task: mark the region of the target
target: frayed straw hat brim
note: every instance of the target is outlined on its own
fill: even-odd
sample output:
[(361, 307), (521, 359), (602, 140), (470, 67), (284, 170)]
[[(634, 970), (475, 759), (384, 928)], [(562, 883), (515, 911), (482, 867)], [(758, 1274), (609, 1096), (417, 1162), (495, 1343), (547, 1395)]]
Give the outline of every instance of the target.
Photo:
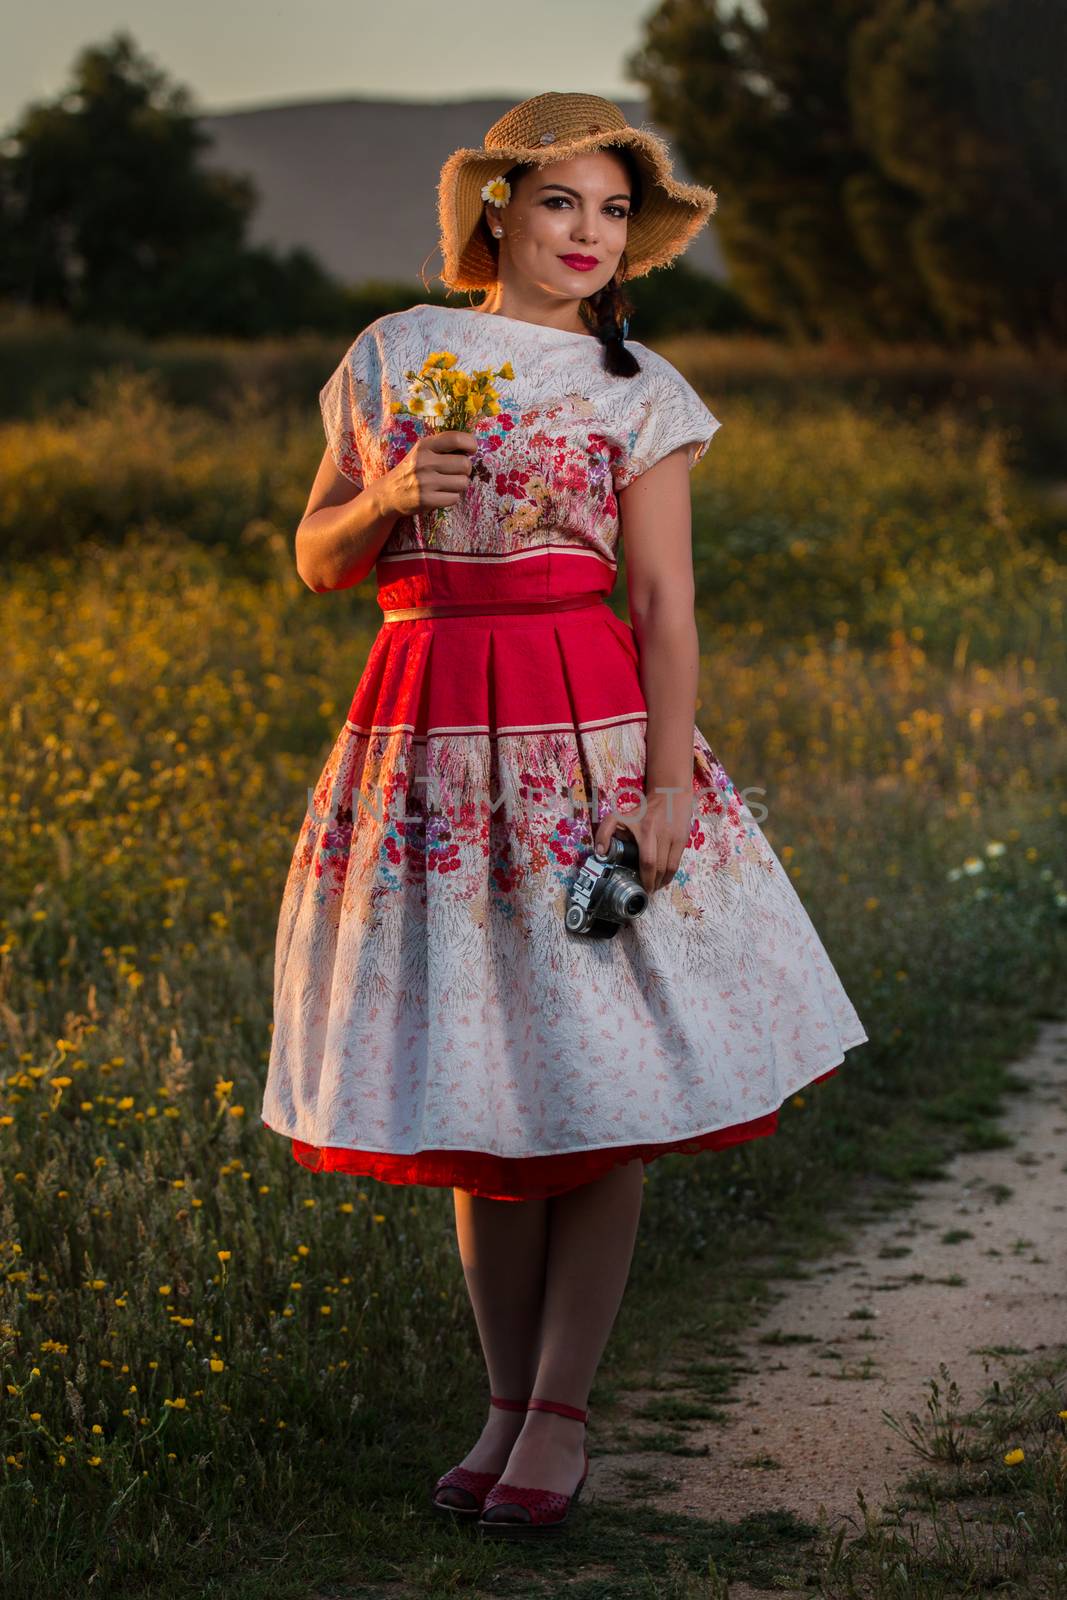
[(628, 148), (638, 161), (646, 181), (642, 205), (628, 224), (625, 279), (638, 277), (677, 258), (717, 208), (717, 195), (711, 188), (678, 182), (671, 175), (671, 160), (667, 145), (654, 131), (632, 127), (613, 104), (592, 96), (544, 95), (515, 109), (555, 102), (549, 117), (553, 121), (560, 121), (559, 103), (581, 101), (581, 115), (607, 106), (621, 124), (579, 137), (553, 135), (550, 143), (490, 143), (490, 135), (481, 149), (459, 148), (451, 154), (442, 166), (438, 188), (438, 209), (444, 267), (439, 277), (453, 290), (485, 288), (497, 280), (496, 261), (479, 225), (484, 206), (482, 186), (519, 162), (542, 166), (593, 150), (622, 146)]

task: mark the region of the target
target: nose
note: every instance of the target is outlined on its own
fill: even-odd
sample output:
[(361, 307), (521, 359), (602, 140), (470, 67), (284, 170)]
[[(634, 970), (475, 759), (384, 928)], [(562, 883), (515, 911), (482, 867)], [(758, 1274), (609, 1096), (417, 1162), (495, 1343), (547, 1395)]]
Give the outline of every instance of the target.
[(594, 244), (596, 239), (596, 231), (595, 224), (589, 219), (583, 216), (574, 230), (574, 236), (579, 243)]

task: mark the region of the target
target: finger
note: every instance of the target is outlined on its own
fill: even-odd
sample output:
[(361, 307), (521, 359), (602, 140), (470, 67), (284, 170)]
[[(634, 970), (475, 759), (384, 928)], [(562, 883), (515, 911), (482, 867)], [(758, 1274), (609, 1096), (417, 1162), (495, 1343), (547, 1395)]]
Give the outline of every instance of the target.
[(475, 435), (464, 430), (449, 429), (437, 431), (427, 436), (432, 439), (435, 449), (445, 453), (460, 451), (473, 452), (477, 450), (479, 442)]
[(450, 486), (457, 480), (468, 481), (472, 473), (472, 458), (457, 453), (453, 455), (437, 455), (432, 464), (432, 472), (439, 478), (449, 480)]
[(618, 825), (618, 821), (615, 813), (610, 813), (602, 819), (596, 829), (594, 840), (594, 847), (597, 853), (602, 855), (606, 853), (608, 846)]

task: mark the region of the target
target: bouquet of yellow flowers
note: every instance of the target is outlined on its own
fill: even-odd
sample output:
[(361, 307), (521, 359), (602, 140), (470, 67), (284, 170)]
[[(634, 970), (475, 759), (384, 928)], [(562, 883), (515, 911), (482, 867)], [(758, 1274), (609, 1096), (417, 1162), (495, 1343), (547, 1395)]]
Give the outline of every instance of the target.
[[(499, 369), (483, 369), (469, 374), (456, 367), (457, 356), (450, 351), (430, 352), (418, 373), (409, 368), (405, 374), (410, 386), (406, 400), (390, 402), (391, 413), (423, 418), (435, 432), (450, 429), (469, 431), (472, 420), (483, 412), (494, 415), (500, 411), (499, 395), (492, 381), (497, 378), (514, 379), (511, 363), (506, 361)], [(431, 542), (447, 508), (437, 507), (430, 514), (427, 544)]]

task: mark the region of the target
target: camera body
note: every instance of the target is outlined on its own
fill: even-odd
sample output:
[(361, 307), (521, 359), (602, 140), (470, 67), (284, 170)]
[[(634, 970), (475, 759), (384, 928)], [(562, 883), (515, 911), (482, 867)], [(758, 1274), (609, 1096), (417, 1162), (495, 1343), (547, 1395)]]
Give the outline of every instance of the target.
[(564, 920), (567, 931), (596, 939), (614, 938), (622, 924), (631, 922), (647, 908), (649, 897), (637, 875), (640, 864), (638, 843), (632, 836), (615, 833), (609, 842), (606, 854), (592, 851), (583, 862), (569, 896)]

